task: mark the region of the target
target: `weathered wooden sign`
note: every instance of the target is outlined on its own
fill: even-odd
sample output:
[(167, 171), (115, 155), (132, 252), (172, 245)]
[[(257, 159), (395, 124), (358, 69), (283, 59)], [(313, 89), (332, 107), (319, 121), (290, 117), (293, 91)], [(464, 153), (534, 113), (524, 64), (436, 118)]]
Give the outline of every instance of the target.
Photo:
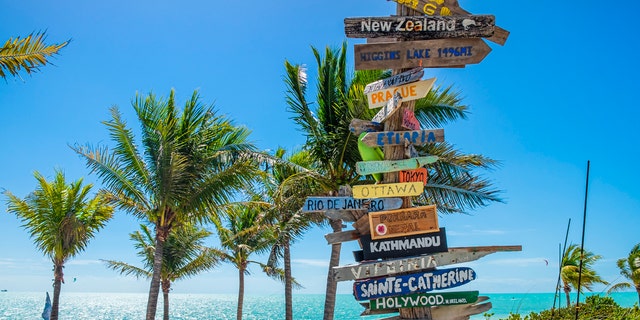
[(359, 175), (366, 175), (376, 173), (394, 172), (404, 170), (416, 169), (425, 165), (436, 162), (439, 158), (436, 156), (426, 156), (422, 157), (398, 160), (369, 161), (356, 162), (356, 170)]
[(363, 260), (370, 260), (385, 259), (403, 257), (416, 256), (426, 254), (444, 252), (448, 251), (445, 228), (440, 228), (439, 231), (426, 234), (420, 234), (403, 237), (378, 240), (374, 240), (368, 235), (361, 236), (360, 240), (363, 250)]
[(354, 284), (354, 293), (356, 300), (369, 300), (387, 297), (411, 294), (416, 293), (424, 293), (436, 290), (442, 290), (457, 287), (468, 283), (476, 279), (476, 275), (473, 269), (466, 267), (434, 270), (412, 274), (386, 277), (357, 281)]
[(386, 105), (389, 100), (393, 98), (396, 93), (400, 93), (404, 102), (420, 99), (425, 97), (431, 89), (436, 79), (434, 78), (424, 80), (403, 85), (396, 87), (392, 87), (378, 90), (367, 93), (368, 103), (370, 109), (377, 108)]
[(456, 305), (442, 306), (431, 307), (431, 313), (432, 319), (469, 319), (473, 315), (483, 314), (488, 311), (492, 308), (492, 303), (488, 301), (490, 297), (484, 296), (479, 296), (477, 302), (473, 303)]
[(422, 270), (467, 262), (474, 261), (480, 258), (493, 253), (500, 252), (522, 251), (522, 246), (489, 246), (449, 248), (448, 252), (406, 258), (390, 259), (382, 261), (374, 261), (335, 267), (333, 269), (333, 276), (336, 281), (346, 281), (376, 277), (385, 276), (398, 273), (409, 272), (416, 272)]
[(420, 80), (424, 74), (424, 70), (421, 66), (407, 71), (374, 82), (366, 85), (364, 89), (364, 93), (366, 94), (371, 92), (402, 85)]
[(393, 96), (393, 97), (387, 100), (386, 105), (373, 117), (371, 121), (374, 122), (381, 123), (385, 121), (389, 117), (395, 113), (400, 107), (402, 103), (402, 95), (397, 91)]
[(370, 132), (383, 131), (385, 126), (381, 123), (358, 119), (353, 119), (350, 123), (349, 128), (351, 132), (358, 136), (364, 132)]
[(392, 183), (386, 184), (364, 185), (353, 186), (353, 197), (357, 199), (372, 198), (399, 197), (416, 196), (422, 193), (424, 189), (423, 183), (418, 182), (411, 182), (407, 183)]
[(302, 212), (319, 212), (329, 210), (366, 210), (370, 212), (395, 209), (401, 208), (402, 203), (402, 199), (398, 198), (363, 199), (356, 199), (352, 197), (307, 197), (307, 198), (302, 208)]
[(410, 170), (403, 170), (399, 172), (399, 181), (402, 182), (422, 182), (426, 187), (426, 185), (428, 181), (428, 172), (426, 168), (423, 167), (421, 168)]
[[(470, 13), (459, 6), (458, 0), (392, 0), (405, 6), (430, 16), (435, 15), (445, 16), (454, 15), (470, 15)], [(495, 26), (495, 30), (493, 35), (487, 39), (500, 45), (504, 45), (509, 35), (510, 32), (498, 26)]]
[[(368, 215), (370, 227), (371, 238), (375, 240), (396, 237), (413, 235), (418, 234), (422, 234), (439, 231), (437, 211), (435, 205), (407, 208), (386, 211), (372, 212)], [(412, 243), (410, 242), (398, 241), (393, 243)], [(422, 182), (417, 182), (422, 186)]]
[(368, 132), (361, 140), (367, 145), (373, 147), (378, 147), (394, 145), (404, 145), (406, 140), (409, 144), (422, 145), (429, 143), (442, 142), (444, 141), (444, 129), (434, 129), (432, 130), (399, 131)]
[(415, 115), (414, 111), (408, 108), (404, 108), (403, 111), (402, 123), (402, 127), (406, 128), (410, 130), (420, 130), (420, 124)]
[(355, 70), (375, 70), (392, 69), (411, 68), (419, 66), (428, 67), (455, 67), (463, 65), (479, 63), (487, 56), (491, 49), (481, 38), (471, 38), (467, 39), (453, 39), (431, 40), (400, 42), (379, 43), (373, 44), (362, 44), (354, 46), (355, 56)]
[(495, 18), (493, 15), (442, 16), (441, 16), (402, 16), (347, 18), (344, 20), (346, 37), (357, 38), (396, 37), (408, 40), (422, 40), (452, 38), (467, 38), (490, 37), (494, 34)]
[(369, 306), (370, 310), (394, 309), (416, 307), (426, 307), (439, 306), (456, 305), (474, 303), (478, 300), (479, 292), (477, 291), (465, 291), (461, 292), (454, 292), (432, 293), (414, 294), (403, 296), (390, 297), (371, 300)]

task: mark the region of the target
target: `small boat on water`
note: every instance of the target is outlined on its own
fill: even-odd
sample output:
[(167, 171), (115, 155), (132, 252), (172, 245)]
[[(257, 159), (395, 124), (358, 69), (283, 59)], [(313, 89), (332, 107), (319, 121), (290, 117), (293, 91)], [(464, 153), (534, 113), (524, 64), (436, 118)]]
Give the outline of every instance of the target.
[(6, 289), (1, 289), (0, 292), (8, 292), (8, 290)]

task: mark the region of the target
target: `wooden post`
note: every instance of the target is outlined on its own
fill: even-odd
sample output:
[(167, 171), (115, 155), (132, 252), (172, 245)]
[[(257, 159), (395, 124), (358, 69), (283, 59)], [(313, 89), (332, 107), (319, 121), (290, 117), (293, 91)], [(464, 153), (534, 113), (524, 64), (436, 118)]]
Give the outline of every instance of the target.
[[(415, 319), (432, 320), (430, 307), (417, 307), (415, 308), (404, 308), (400, 310), (400, 319)], [(384, 131), (390, 131), (403, 130), (402, 125), (402, 116), (403, 112), (397, 112), (384, 122)], [(401, 146), (386, 146), (383, 148), (384, 154), (384, 158), (390, 160), (398, 160), (404, 158), (404, 146), (400, 145)], [(396, 14), (400, 16), (418, 15), (422, 13), (412, 10), (400, 4), (397, 4)], [(399, 182), (399, 177), (398, 172), (384, 173), (384, 183), (395, 183)], [(414, 112), (415, 106), (415, 101), (402, 102), (402, 107)], [(406, 208), (411, 207), (411, 197), (404, 197), (402, 208)], [(407, 70), (408, 69), (393, 70), (394, 75)]]

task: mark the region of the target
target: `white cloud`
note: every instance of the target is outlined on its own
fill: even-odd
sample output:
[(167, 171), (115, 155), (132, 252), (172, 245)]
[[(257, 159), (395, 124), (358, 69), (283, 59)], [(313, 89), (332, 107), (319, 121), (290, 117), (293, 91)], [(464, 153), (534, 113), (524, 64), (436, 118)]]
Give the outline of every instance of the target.
[(305, 265), (315, 267), (328, 267), (330, 261), (318, 259), (293, 259), (292, 262), (293, 263)]
[(89, 265), (104, 264), (102, 261), (98, 260), (85, 260), (79, 259), (77, 260), (71, 260), (66, 263), (66, 265)]
[(502, 259), (498, 259), (492, 260), (485, 262), (486, 264), (506, 266), (526, 267), (537, 266), (547, 266), (549, 262), (548, 259), (540, 257), (534, 257), (530, 258), (524, 258)]

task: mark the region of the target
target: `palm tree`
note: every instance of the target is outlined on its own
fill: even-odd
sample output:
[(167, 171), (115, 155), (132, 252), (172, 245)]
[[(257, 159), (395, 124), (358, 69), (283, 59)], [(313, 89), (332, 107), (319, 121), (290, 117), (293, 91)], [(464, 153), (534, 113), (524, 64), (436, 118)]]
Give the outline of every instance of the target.
[[(218, 252), (210, 248), (204, 246), (204, 240), (212, 234), (207, 230), (190, 225), (184, 225), (172, 231), (165, 242), (161, 278), (161, 284), (163, 295), (163, 319), (169, 320), (169, 293), (173, 282), (190, 277), (210, 269), (219, 263)], [(137, 252), (143, 259), (143, 267), (137, 267), (121, 261), (106, 260), (107, 266), (121, 274), (147, 278), (151, 278), (153, 272), (154, 248), (155, 239), (152, 231), (147, 225), (141, 225), (141, 230), (130, 234), (130, 238), (134, 241)]]
[[(571, 305), (570, 298), (570, 293), (572, 288), (579, 290), (586, 289), (591, 291), (592, 285), (598, 283), (605, 284), (609, 284), (599, 276), (593, 269), (593, 264), (598, 260), (602, 258), (600, 255), (596, 255), (587, 250), (584, 250), (582, 256), (582, 275), (580, 276), (580, 267), (581, 249), (578, 245), (572, 244), (567, 247), (562, 259), (561, 268), (560, 272), (564, 290), (566, 297), (567, 307)], [(580, 289), (578, 287), (578, 283), (580, 277)]]
[(244, 295), (244, 276), (249, 273), (248, 265), (252, 264), (258, 264), (266, 274), (280, 280), (284, 280), (284, 275), (282, 270), (272, 268), (266, 264), (250, 259), (250, 255), (267, 252), (273, 244), (274, 240), (274, 235), (273, 230), (266, 220), (263, 211), (260, 207), (253, 204), (246, 204), (238, 203), (227, 206), (224, 210), (224, 217), (219, 217), (213, 221), (220, 240), (221, 250), (223, 259), (231, 263), (238, 269), (239, 279), (238, 301), (237, 308), (237, 319), (241, 320), (242, 316)]
[(33, 174), (38, 182), (38, 187), (24, 199), (20, 199), (8, 191), (4, 192), (8, 199), (8, 211), (17, 215), (22, 222), (22, 226), (29, 232), (39, 250), (52, 260), (54, 268), (54, 291), (50, 319), (58, 320), (59, 300), (61, 285), (64, 281), (63, 269), (66, 262), (84, 250), (97, 231), (101, 229), (112, 216), (113, 210), (104, 195), (100, 193), (89, 199), (89, 193), (92, 188), (91, 184), (83, 186), (82, 179), (66, 184), (64, 173), (56, 169), (54, 180), (50, 183), (37, 171)]
[(197, 90), (186, 103), (181, 114), (177, 109), (173, 89), (167, 100), (157, 98), (152, 93), (145, 97), (137, 95), (132, 104), (141, 126), (141, 146), (137, 145), (132, 131), (127, 125), (117, 107), (111, 109), (112, 119), (105, 122), (115, 146), (111, 150), (107, 147), (74, 147), (76, 151), (86, 159), (88, 167), (102, 179), (108, 197), (117, 207), (154, 226), (155, 248), (153, 269), (147, 306), (146, 320), (154, 320), (156, 312), (165, 242), (174, 227), (187, 223), (208, 221), (214, 208), (228, 203), (236, 191), (251, 181), (257, 168), (251, 156), (256, 155), (253, 145), (247, 142), (249, 131), (245, 128), (237, 127), (225, 117), (217, 115), (211, 106), (201, 104)]
[(285, 149), (278, 148), (275, 153), (275, 157), (282, 160), (268, 167), (262, 181), (263, 190), (259, 193), (268, 198), (263, 201), (268, 203), (267, 218), (274, 228), (276, 238), (271, 250), (267, 265), (276, 268), (282, 263), (284, 271), (285, 291), (285, 320), (293, 320), (292, 299), (292, 290), (297, 284), (292, 276), (291, 263), (291, 245), (303, 235), (312, 226), (323, 221), (322, 216), (315, 214), (305, 215), (299, 211), (304, 203), (306, 196), (312, 194), (317, 187), (313, 181), (298, 173), (305, 173), (313, 166), (313, 161), (306, 150), (297, 151), (285, 159)]
[[(371, 119), (376, 112), (368, 108), (366, 98), (363, 92), (365, 85), (383, 77), (390, 76), (390, 72), (374, 71), (358, 71), (349, 79), (346, 70), (346, 42), (339, 51), (327, 48), (323, 58), (318, 50), (312, 49), (318, 65), (317, 96), (314, 110), (306, 97), (307, 85), (306, 73), (303, 67), (285, 62), (288, 110), (294, 114), (293, 119), (307, 138), (305, 148), (317, 163), (316, 178), (323, 187), (325, 195), (336, 195), (340, 185), (351, 185), (362, 179), (355, 173), (355, 163), (361, 160), (358, 150), (356, 137), (348, 130), (349, 124), (353, 118)], [(463, 212), (501, 200), (489, 182), (480, 178), (472, 171), (476, 168), (491, 168), (496, 162), (483, 156), (464, 154), (454, 149), (449, 145), (444, 143), (430, 145), (419, 149), (420, 153), (437, 154), (442, 160), (430, 169), (431, 182), (425, 189), (425, 194), (416, 201), (429, 204), (436, 204), (442, 212)], [(427, 128), (466, 118), (466, 106), (460, 104), (459, 94), (449, 88), (432, 90), (424, 99), (417, 100), (415, 104), (416, 115), (423, 127)], [(336, 284), (331, 271), (339, 262), (341, 244), (332, 244), (325, 299), (324, 320), (332, 320), (335, 304)], [(341, 231), (341, 220), (328, 220), (334, 233)]]
[(4, 43), (0, 48), (0, 77), (7, 79), (7, 73), (13, 76), (19, 76), (19, 71), (23, 70), (29, 74), (38, 71), (40, 66), (45, 66), (48, 62), (47, 57), (57, 54), (59, 50), (68, 45), (69, 41), (66, 41), (60, 44), (56, 44), (48, 45), (44, 43), (45, 37), (45, 32), (40, 33), (33, 33), (24, 38), (11, 38)]
[(620, 274), (631, 282), (624, 282), (618, 283), (612, 286), (608, 291), (609, 293), (612, 292), (630, 288), (634, 287), (638, 294), (638, 300), (640, 304), (640, 242), (632, 248), (627, 258), (622, 258), (617, 261), (617, 265), (620, 270)]

